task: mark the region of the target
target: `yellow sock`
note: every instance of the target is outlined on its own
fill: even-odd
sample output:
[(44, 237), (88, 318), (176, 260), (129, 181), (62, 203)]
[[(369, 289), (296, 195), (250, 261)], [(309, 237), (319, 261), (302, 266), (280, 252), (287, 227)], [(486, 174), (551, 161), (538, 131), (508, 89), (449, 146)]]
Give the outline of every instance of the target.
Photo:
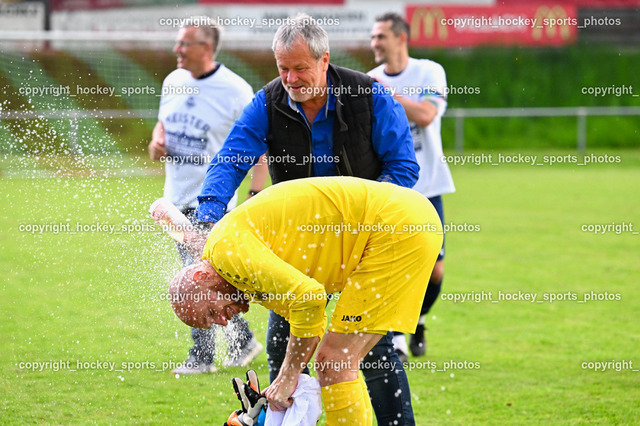
[(370, 398), (364, 378), (362, 371), (359, 371), (359, 377), (363, 394), (365, 398), (367, 416), (365, 419), (365, 424), (369, 425), (373, 425), (373, 409)]
[(349, 425), (356, 425), (371, 426), (373, 420), (371, 404), (364, 380), (361, 375), (358, 379), (348, 382), (344, 382), (322, 387), (322, 397), (326, 415), (326, 421), (325, 426)]

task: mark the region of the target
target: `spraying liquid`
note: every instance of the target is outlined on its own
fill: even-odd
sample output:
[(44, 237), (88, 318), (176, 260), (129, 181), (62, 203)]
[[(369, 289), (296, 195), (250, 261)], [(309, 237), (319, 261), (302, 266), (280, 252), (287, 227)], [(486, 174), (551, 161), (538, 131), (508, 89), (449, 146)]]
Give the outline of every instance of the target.
[(162, 227), (163, 231), (176, 241), (182, 244), (185, 244), (185, 232), (192, 230), (192, 225), (188, 218), (174, 206), (168, 198), (160, 198), (153, 203), (150, 207), (149, 212), (150, 215), (158, 225)]

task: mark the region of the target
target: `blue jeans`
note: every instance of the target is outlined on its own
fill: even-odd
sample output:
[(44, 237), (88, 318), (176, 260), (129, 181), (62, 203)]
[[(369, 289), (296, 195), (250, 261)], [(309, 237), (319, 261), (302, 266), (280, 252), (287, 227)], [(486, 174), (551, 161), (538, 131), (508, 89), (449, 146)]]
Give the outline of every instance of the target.
[(215, 347), (215, 338), (216, 330), (220, 328), (224, 331), (225, 337), (228, 344), (228, 350), (229, 354), (238, 354), (249, 342), (253, 337), (246, 320), (235, 314), (226, 327), (215, 325), (208, 329), (191, 328), (191, 333), (194, 344), (189, 350), (189, 354), (195, 358), (199, 363), (210, 364), (214, 363)]
[[(404, 369), (392, 345), (392, 333), (387, 333), (374, 347), (364, 359), (361, 365), (377, 421), (379, 426), (394, 425), (415, 425), (411, 402), (411, 398), (408, 380)], [(289, 335), (289, 325), (284, 318), (271, 310), (269, 316), (266, 347), (269, 370), (270, 382), (274, 381), (277, 376), (285, 356)], [(304, 373), (309, 373), (307, 368)]]
[[(228, 345), (229, 354), (238, 354), (245, 345), (253, 338), (253, 334), (249, 329), (249, 325), (247, 321), (236, 314), (230, 321), (227, 327), (215, 325), (208, 329), (202, 329), (192, 328), (191, 333), (194, 343), (193, 347), (189, 350), (189, 354), (194, 357), (199, 363), (210, 364), (214, 363), (215, 347), (215, 338), (216, 330), (220, 328), (223, 329)], [(184, 245), (180, 244), (176, 242), (177, 249), (180, 256), (183, 267), (189, 266), (194, 263), (194, 259), (190, 256)], [(210, 225), (198, 222), (194, 209), (188, 209), (183, 211), (186, 216), (196, 227), (201, 227), (204, 229), (209, 229)]]

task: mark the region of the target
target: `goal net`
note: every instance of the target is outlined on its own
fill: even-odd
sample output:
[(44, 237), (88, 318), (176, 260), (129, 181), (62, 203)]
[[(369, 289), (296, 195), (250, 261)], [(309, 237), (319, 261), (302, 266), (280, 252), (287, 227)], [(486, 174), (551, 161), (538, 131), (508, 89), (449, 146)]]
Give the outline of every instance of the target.
[[(142, 154), (145, 150), (156, 120), (163, 79), (176, 67), (176, 60), (172, 50), (176, 33), (165, 31), (161, 32), (110, 33), (84, 32), (70, 33), (48, 32), (22, 32), (0, 33), (0, 153), (44, 155), (108, 154), (121, 153)], [(271, 37), (266, 35), (262, 41), (230, 34), (224, 34), (217, 60), (247, 80), (255, 92), (278, 74), (270, 47)], [(335, 64), (365, 71), (373, 67), (373, 60), (366, 41), (331, 40), (331, 60)]]

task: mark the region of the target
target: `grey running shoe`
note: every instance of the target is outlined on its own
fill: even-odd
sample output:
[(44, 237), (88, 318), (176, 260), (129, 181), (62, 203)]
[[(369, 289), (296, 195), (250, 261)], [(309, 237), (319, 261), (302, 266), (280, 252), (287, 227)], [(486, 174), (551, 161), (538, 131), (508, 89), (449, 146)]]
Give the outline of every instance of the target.
[(397, 354), (401, 363), (405, 365), (408, 361), (408, 357), (406, 353), (400, 349), (396, 348), (395, 347), (395, 351)]

